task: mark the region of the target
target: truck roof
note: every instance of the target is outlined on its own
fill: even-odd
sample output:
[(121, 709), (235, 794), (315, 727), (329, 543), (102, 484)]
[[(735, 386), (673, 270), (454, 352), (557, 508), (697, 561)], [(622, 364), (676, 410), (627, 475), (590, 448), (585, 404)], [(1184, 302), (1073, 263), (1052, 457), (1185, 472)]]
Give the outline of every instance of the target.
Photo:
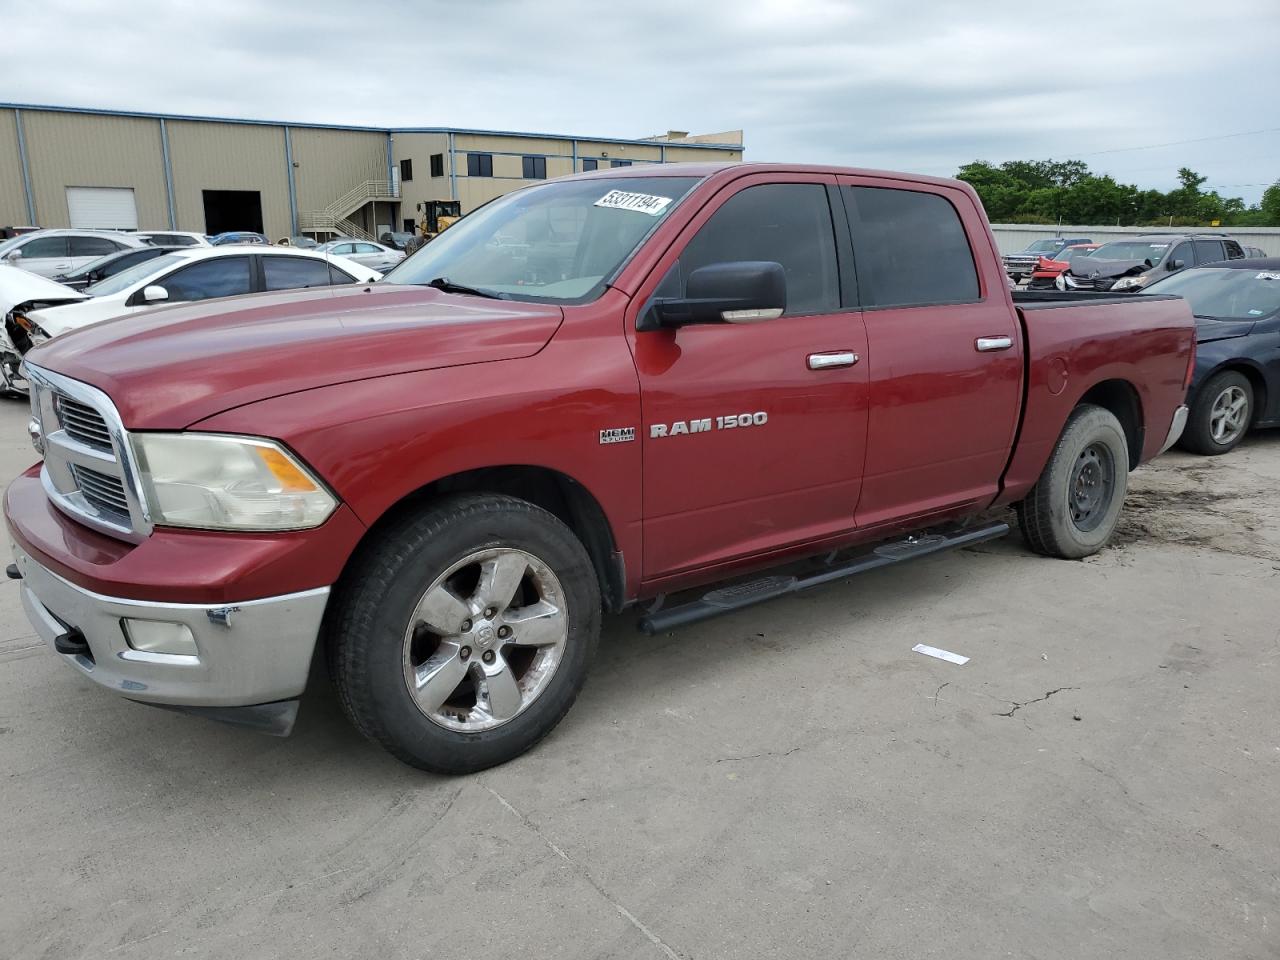
[(579, 178), (689, 177), (706, 178), (721, 175), (728, 179), (755, 174), (770, 173), (801, 173), (869, 177), (959, 187), (967, 191), (972, 189), (967, 183), (955, 179), (903, 172), (829, 165), (763, 162), (681, 162), (612, 168), (571, 175)]

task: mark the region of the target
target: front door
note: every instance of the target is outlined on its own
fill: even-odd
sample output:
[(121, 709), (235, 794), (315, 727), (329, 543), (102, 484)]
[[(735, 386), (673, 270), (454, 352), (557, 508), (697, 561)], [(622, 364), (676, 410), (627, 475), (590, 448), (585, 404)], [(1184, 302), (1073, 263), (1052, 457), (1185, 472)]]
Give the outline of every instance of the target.
[[(858, 527), (913, 518), (993, 498), (1007, 463), (1017, 426), (1022, 390), (1022, 337), (982, 215), (967, 193), (951, 187), (913, 184), (910, 190), (897, 189), (897, 182), (868, 177), (840, 177), (841, 191), (848, 212), (868, 342), (871, 413), (862, 490), (857, 512)], [(985, 247), (976, 259), (969, 238)]]
[[(853, 526), (867, 426), (866, 346), (862, 322), (847, 280), (842, 300), (842, 268), (849, 268), (847, 243), (837, 244), (831, 201), (839, 202), (831, 176), (747, 177), (724, 188), (690, 224), (639, 291), (628, 319), (628, 334), (640, 380), (642, 411), (644, 547), (643, 578), (650, 580), (845, 532)], [(701, 265), (740, 261), (774, 261), (783, 264), (787, 280), (787, 309), (782, 317), (753, 323), (729, 323), (637, 332), (634, 321), (651, 296), (682, 296), (684, 278)]]

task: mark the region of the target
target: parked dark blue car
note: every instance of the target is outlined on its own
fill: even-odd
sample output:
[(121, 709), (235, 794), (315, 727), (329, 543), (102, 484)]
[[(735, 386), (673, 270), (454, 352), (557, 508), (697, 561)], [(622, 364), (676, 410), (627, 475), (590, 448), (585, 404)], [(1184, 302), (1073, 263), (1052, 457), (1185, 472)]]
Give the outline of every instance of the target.
[(1206, 455), (1223, 454), (1234, 448), (1251, 428), (1280, 427), (1280, 257), (1225, 261), (1183, 271), (1151, 285), (1144, 293), (1181, 296), (1188, 301), (1197, 322), (1197, 355), (1193, 378), (1188, 395), (1189, 418), (1179, 444), (1187, 450)]

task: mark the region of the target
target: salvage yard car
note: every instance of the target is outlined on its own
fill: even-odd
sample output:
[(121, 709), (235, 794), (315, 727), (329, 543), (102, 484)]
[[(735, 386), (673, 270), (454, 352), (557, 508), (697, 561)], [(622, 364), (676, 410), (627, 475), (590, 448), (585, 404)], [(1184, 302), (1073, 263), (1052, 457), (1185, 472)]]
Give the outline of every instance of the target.
[(1092, 243), (1089, 238), (1059, 238), (1038, 239), (1020, 252), (1006, 255), (1002, 258), (1006, 272), (1016, 283), (1031, 275), (1040, 262), (1041, 258), (1054, 258), (1068, 247)]
[(359, 264), (306, 251), (275, 247), (237, 248), (233, 246), (207, 247), (178, 248), (137, 264), (85, 288), (83, 297), (65, 298), (55, 303), (49, 292), (41, 291), (42, 306), (25, 303), (7, 312), (4, 331), (8, 342), (0, 342), (0, 356), (6, 356), (10, 366), (33, 346), (57, 336), (104, 320), (167, 304), (241, 295), (253, 292), (371, 282), (381, 275)]
[(65, 229), (52, 229), (31, 232), (0, 243), (0, 262), (46, 277), (72, 272), (101, 257), (127, 249), (146, 246), (147, 242), (132, 235), (118, 232)]
[[(526, 752), (564, 717), (588, 674), (604, 614), (652, 600), (639, 625), (653, 633), (860, 572), (1004, 535), (1008, 527), (983, 512), (1014, 503), (1029, 547), (1048, 556), (1082, 558), (1106, 545), (1121, 512), (1129, 471), (1178, 439), (1193, 358), (1195, 325), (1184, 300), (1012, 294), (976, 193), (960, 181), (828, 167), (687, 164), (610, 170), (531, 185), (494, 200), (456, 224), (377, 284), (274, 293), (161, 309), (59, 337), (29, 353), (33, 440), (45, 459), (9, 485), (4, 503), (24, 605), (34, 627), (73, 671), (127, 698), (287, 733), (318, 645), (354, 726), (406, 763), (447, 774), (479, 770)], [(659, 605), (661, 598), (807, 557), (826, 559), (799, 572), (776, 572)]]
[(1218, 235), (1181, 235), (1156, 234), (1106, 243), (1094, 251), (1088, 258), (1073, 262), (1062, 275), (1065, 289), (1133, 293), (1176, 272), (1195, 266), (1244, 257), (1244, 251), (1237, 241)]
[(1149, 288), (1150, 294), (1183, 296), (1196, 318), (1198, 344), (1195, 369), (1187, 400), (1190, 414), (1179, 446), (1190, 451), (1207, 455), (1223, 454), (1236, 447), (1251, 428), (1280, 427), (1280, 257), (1223, 261), (1179, 273)]

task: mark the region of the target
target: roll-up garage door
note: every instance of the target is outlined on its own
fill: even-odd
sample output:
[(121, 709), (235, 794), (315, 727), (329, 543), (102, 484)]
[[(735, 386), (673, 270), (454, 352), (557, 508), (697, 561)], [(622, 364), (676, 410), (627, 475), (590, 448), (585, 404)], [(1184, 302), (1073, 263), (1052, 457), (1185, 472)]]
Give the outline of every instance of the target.
[(138, 229), (138, 221), (133, 188), (82, 187), (66, 187), (66, 195), (71, 227), (83, 229)]

